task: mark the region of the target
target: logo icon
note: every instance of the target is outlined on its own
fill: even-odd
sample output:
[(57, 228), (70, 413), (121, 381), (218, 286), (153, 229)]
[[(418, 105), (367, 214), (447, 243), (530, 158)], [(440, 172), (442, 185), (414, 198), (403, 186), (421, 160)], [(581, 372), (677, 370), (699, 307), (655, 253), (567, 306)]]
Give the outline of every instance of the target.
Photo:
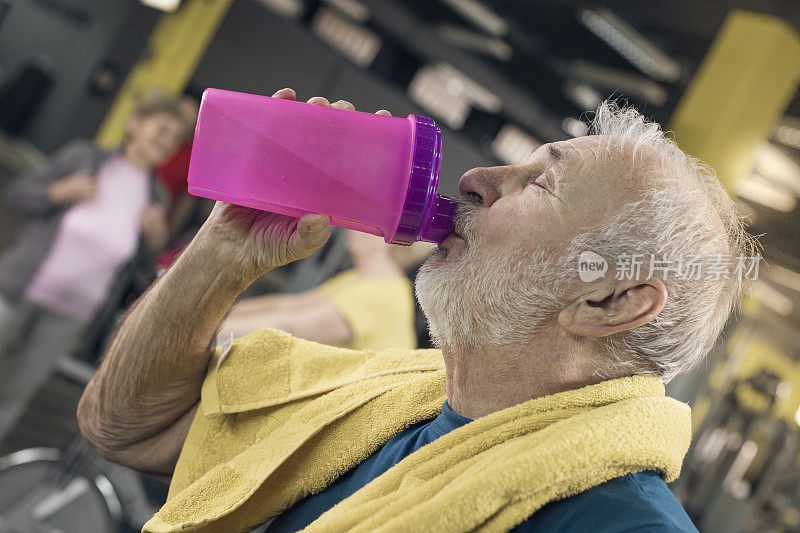
[(579, 254), (578, 261), (578, 274), (581, 281), (588, 283), (604, 277), (608, 269), (608, 265), (605, 259), (600, 255), (591, 251), (584, 251)]

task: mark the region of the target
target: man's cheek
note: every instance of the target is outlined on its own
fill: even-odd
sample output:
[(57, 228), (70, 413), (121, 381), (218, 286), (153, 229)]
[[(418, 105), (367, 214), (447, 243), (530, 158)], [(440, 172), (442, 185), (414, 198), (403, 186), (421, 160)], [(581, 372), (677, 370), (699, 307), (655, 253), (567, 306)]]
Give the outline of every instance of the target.
[(505, 214), (486, 219), (482, 225), (476, 228), (476, 236), (482, 242), (488, 245), (511, 245), (517, 243), (521, 240), (527, 240), (530, 236), (532, 228), (519, 214), (513, 211), (507, 211)]

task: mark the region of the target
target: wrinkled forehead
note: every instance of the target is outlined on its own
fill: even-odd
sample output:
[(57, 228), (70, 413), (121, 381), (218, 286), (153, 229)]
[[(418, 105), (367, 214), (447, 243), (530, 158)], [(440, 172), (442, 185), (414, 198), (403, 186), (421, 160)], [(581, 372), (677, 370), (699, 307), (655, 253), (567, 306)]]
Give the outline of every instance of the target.
[(617, 137), (592, 135), (546, 144), (539, 148), (531, 158), (558, 155), (574, 176), (582, 175), (591, 179), (602, 179), (609, 188), (617, 186), (632, 189), (658, 187), (658, 181), (669, 175), (676, 174), (665, 167), (662, 158), (648, 146), (637, 145), (634, 141)]
[(654, 163), (656, 154), (641, 146), (637, 147), (633, 141), (615, 137), (596, 135), (590, 135), (546, 144), (538, 149), (550, 152), (556, 151), (568, 159), (579, 159), (585, 164), (603, 164), (622, 167), (629, 167), (633, 165), (645, 165)]

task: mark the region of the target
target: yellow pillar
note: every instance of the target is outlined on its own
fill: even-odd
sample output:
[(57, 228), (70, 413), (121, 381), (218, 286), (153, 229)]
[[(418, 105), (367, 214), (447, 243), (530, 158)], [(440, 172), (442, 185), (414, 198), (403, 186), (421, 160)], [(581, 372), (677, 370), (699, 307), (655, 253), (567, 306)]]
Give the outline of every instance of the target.
[(168, 94), (177, 95), (182, 93), (229, 7), (232, 0), (185, 0), (176, 12), (162, 15), (149, 39), (146, 51), (133, 67), (96, 135), (95, 141), (99, 146), (107, 148), (119, 144), (124, 134), (127, 119), (140, 96), (153, 89), (159, 89)]
[(732, 193), (734, 182), (749, 173), (753, 165), (754, 148), (767, 139), (772, 127), (785, 110), (798, 85), (800, 77), (800, 36), (790, 25), (775, 17), (743, 11), (733, 11), (728, 17), (689, 86), (672, 118), (670, 129), (674, 131), (676, 141), (684, 151), (712, 165), (728, 191)]

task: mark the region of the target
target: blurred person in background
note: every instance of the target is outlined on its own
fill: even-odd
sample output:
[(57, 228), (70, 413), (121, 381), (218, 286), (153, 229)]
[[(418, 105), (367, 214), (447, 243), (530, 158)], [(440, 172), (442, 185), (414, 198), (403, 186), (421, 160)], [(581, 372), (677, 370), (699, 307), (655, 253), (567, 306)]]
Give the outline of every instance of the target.
[(186, 95), (179, 100), (178, 104), (185, 130), (185, 136), (171, 155), (156, 168), (156, 176), (168, 194), (167, 217), (169, 224), (170, 236), (174, 237), (186, 229), (186, 224), (192, 216), (197, 203), (197, 198), (188, 194), (188, 176), (193, 137), (199, 110), (199, 104), (196, 98)]
[(390, 246), (380, 237), (350, 230), (347, 235), (347, 249), (354, 267), (337, 274), (314, 289), (293, 294), (270, 294), (244, 299), (235, 306), (221, 327), (218, 339), (223, 342), (231, 336), (240, 337), (264, 328), (278, 329), (304, 339), (353, 349), (416, 348), (415, 307), (412, 285), (406, 274), (433, 251), (435, 246), (419, 242), (409, 247)]
[(171, 154), (185, 134), (184, 115), (176, 101), (158, 94), (142, 98), (129, 119), (123, 143), (119, 148), (109, 151), (98, 149), (91, 141), (77, 140), (63, 147), (43, 166), (19, 177), (4, 193), (7, 205), (28, 215), (29, 221), (0, 259), (0, 430), (0, 439), (10, 431), (32, 397), (47, 379), (58, 356), (69, 353), (77, 344), (84, 329), (103, 305), (118, 273), (131, 260), (149, 261), (166, 243), (169, 233), (166, 217), (166, 195), (153, 176), (154, 168)]

